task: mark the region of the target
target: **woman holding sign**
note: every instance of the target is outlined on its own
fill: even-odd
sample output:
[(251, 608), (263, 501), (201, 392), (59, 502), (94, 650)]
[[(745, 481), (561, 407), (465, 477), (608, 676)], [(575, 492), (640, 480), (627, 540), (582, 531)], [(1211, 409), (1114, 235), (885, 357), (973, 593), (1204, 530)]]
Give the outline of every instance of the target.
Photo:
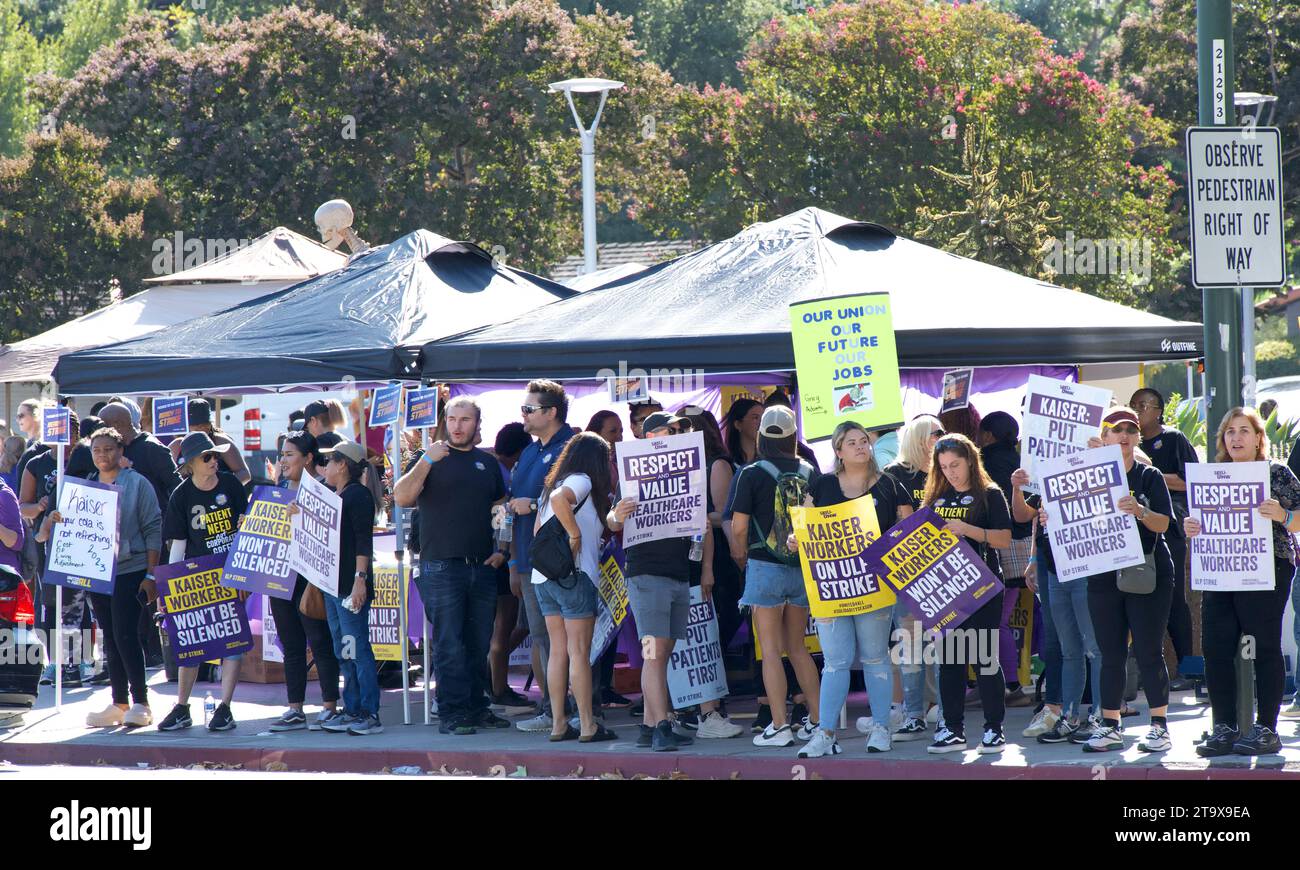
[[(947, 529), (967, 542), (982, 557), (994, 575), (1002, 576), (997, 550), (1010, 546), (1012, 523), (1006, 497), (984, 470), (978, 450), (968, 437), (959, 434), (946, 436), (936, 442), (923, 503), (944, 520)], [(964, 722), (967, 668), (973, 664), (985, 717), (984, 732), (979, 749), (980, 753), (1001, 753), (1006, 745), (1002, 724), (1005, 712), (1005, 679), (992, 644), (978, 643), (978, 662), (966, 662), (966, 656), (952, 656), (945, 642), (944, 660), (940, 667), (940, 691), (944, 721), (928, 751), (936, 754), (967, 749)], [(959, 628), (981, 633), (996, 632), (1001, 621), (1003, 594), (999, 593), (980, 607)]]
[[(112, 703), (102, 711), (92, 713), (86, 718), (89, 727), (146, 726), (152, 722), (152, 713), (148, 706), (145, 663), (138, 630), (142, 605), (157, 599), (157, 589), (152, 573), (158, 563), (161, 544), (161, 515), (152, 483), (133, 469), (121, 467), (125, 439), (115, 430), (103, 427), (91, 436), (91, 450), (96, 469), (89, 479), (119, 487), (118, 512), (118, 547), (115, 563), (115, 578), (111, 594), (90, 593), (95, 619), (102, 630), (112, 693)], [(63, 521), (59, 510), (49, 512), (41, 533), (48, 534), (50, 526)], [(132, 703), (128, 710), (128, 687)]]
[[(1272, 534), (1274, 588), (1243, 591), (1204, 591), (1202, 597), (1202, 637), (1207, 682), (1214, 722), (1213, 734), (1196, 751), (1202, 758), (1229, 754), (1258, 755), (1280, 753), (1281, 745), (1276, 729), (1284, 689), (1285, 671), (1281, 642), (1283, 615), (1295, 574), (1294, 559), (1296, 554), (1291, 532), (1300, 531), (1300, 482), (1286, 464), (1269, 462), (1269, 495), (1257, 508), (1258, 515), (1269, 522)], [(1224, 416), (1216, 436), (1216, 462), (1268, 462), (1265, 425), (1256, 410), (1235, 406)], [(1242, 636), (1253, 637), (1257, 701), (1257, 723), (1243, 736), (1237, 730), (1237, 686), (1235, 660)], [(1205, 531), (1200, 520), (1189, 515), (1182, 523), (1190, 541)]]
[(1117, 502), (1118, 511), (1134, 516), (1148, 566), (1154, 573), (1154, 589), (1144, 593), (1123, 590), (1118, 571), (1088, 576), (1088, 603), (1097, 642), (1102, 654), (1101, 687), (1102, 722), (1084, 745), (1084, 751), (1101, 752), (1122, 749), (1121, 716), (1130, 633), (1150, 711), (1151, 727), (1137, 748), (1147, 752), (1165, 751), (1171, 746), (1167, 732), (1168, 676), (1162, 648), (1173, 595), (1173, 563), (1162, 534), (1168, 530), (1172, 515), (1172, 504), (1164, 476), (1152, 466), (1136, 463), (1135, 452), (1141, 438), (1137, 415), (1129, 408), (1112, 408), (1102, 420), (1102, 439), (1090, 439), (1089, 446), (1116, 445), (1120, 446), (1130, 494)]
[[(874, 722), (866, 745), (869, 753), (884, 752), (892, 748), (888, 713), (892, 697), (892, 669), (888, 655), (894, 609), (892, 604), (855, 615), (816, 619), (824, 660), (820, 694), (821, 726), (797, 757), (812, 758), (841, 753), (832, 723), (845, 704), (849, 691), (850, 669), (856, 657), (861, 659)], [(869, 435), (861, 425), (852, 421), (838, 424), (830, 440), (836, 456), (834, 473), (819, 477), (810, 491), (813, 506), (824, 507), (864, 499), (874, 508), (878, 530), (882, 533), (913, 512), (910, 496), (900, 483), (877, 467)]]

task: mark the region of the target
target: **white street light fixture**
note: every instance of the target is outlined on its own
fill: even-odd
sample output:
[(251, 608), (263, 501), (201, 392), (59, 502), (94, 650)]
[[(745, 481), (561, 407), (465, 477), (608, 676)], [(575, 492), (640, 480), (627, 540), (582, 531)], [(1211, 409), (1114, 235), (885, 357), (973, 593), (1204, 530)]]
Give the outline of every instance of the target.
[[(597, 266), (595, 212), (594, 149), (596, 133), (609, 91), (624, 88), (624, 82), (597, 78), (575, 78), (549, 84), (550, 90), (564, 93), (580, 133), (582, 161), (584, 251), (584, 274), (595, 273)], [(585, 127), (576, 110), (573, 98), (574, 93), (600, 93), (600, 102), (594, 119), (590, 127)]]

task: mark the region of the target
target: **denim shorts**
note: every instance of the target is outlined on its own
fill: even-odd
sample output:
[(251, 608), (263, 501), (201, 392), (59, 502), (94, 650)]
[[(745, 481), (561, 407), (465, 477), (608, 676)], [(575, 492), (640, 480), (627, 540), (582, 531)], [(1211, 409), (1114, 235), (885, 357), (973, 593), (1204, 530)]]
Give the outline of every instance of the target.
[(747, 562), (744, 590), (739, 604), (755, 607), (777, 607), (787, 604), (808, 608), (809, 604), (801, 570), (797, 564), (793, 566), (751, 558)]
[(680, 640), (685, 640), (690, 603), (689, 582), (659, 575), (642, 574), (627, 578), (628, 596), (638, 632), (641, 638), (649, 637)]
[(542, 616), (561, 616), (568, 619), (593, 618), (597, 611), (597, 591), (589, 577), (580, 573), (577, 581), (571, 589), (565, 589), (556, 581), (550, 580), (534, 586)]

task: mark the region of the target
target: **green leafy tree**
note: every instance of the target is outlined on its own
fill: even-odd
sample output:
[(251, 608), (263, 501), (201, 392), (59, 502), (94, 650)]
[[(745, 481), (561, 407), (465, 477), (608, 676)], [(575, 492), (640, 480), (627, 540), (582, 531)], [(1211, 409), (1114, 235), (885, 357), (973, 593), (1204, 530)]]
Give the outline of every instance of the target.
[(51, 136), (30, 135), (22, 157), (0, 160), (0, 341), (12, 342), (47, 329), (108, 302), (110, 280), (117, 279), (126, 291), (138, 289), (140, 280), (148, 276), (150, 241), (168, 224), (167, 205), (156, 185), (149, 179), (120, 180), (112, 178), (102, 162), (107, 143), (70, 124)]
[(0, 0), (0, 156), (18, 154), (23, 136), (34, 127), (37, 116), (36, 108), (27, 98), (26, 76), (39, 67), (41, 55), (39, 44), (22, 19), (17, 3), (13, 0)]

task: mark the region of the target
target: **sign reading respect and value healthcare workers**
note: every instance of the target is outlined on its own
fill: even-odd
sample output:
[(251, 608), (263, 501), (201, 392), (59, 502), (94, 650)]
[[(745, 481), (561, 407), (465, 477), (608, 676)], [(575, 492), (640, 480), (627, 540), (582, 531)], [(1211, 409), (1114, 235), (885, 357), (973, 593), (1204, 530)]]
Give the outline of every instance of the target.
[(672, 436), (622, 441), (615, 444), (622, 497), (637, 499), (636, 511), (623, 526), (623, 548), (649, 541), (692, 536), (706, 531), (705, 475), (703, 433), (692, 432)]
[(178, 666), (196, 666), (205, 661), (241, 654), (253, 648), (252, 634), (244, 605), (237, 591), (221, 584), (224, 554), (210, 554), (198, 558), (158, 566), (155, 571), (161, 610), (164, 614), (163, 624), (168, 636), (171, 652)]
[(894, 591), (882, 583), (865, 558), (866, 549), (880, 537), (873, 497), (868, 496), (825, 507), (791, 508), (790, 513), (801, 558), (800, 562), (812, 616), (818, 618), (858, 615), (893, 605), (897, 599)]
[(1028, 379), (1021, 432), (1021, 466), (1030, 474), (1030, 483), (1024, 491), (1037, 494), (1039, 477), (1036, 464), (1039, 460), (1059, 457), (1086, 449), (1090, 437), (1099, 436), (1102, 420), (1114, 394), (1108, 389), (1057, 380), (1031, 374)]
[(1042, 461), (1038, 464), (1044, 507), (1048, 514), (1047, 531), (1058, 579), (1063, 582), (1142, 564), (1144, 557), (1135, 517), (1119, 510), (1117, 502), (1130, 494), (1120, 446), (1109, 445)]
[(797, 372), (804, 438), (810, 442), (829, 438), (838, 424), (850, 419), (870, 430), (895, 427), (904, 422), (900, 376), (892, 318), (892, 302), (888, 292), (847, 295), (793, 303), (789, 307), (792, 339)]
[(296, 501), (300, 512), (291, 518), (291, 539), (289, 551), (290, 568), (300, 574), (327, 594), (337, 595), (339, 586), (339, 571), (341, 536), (341, 497), (305, 473), (298, 488)]
[(1275, 588), (1273, 560), (1272, 523), (1259, 514), (1258, 508), (1270, 495), (1269, 462), (1187, 463), (1186, 470), (1189, 516), (1201, 523), (1201, 533), (1189, 539), (1192, 588), (1198, 590), (1227, 591), (1267, 591)]
[(288, 507), (294, 499), (294, 492), (284, 488), (261, 486), (253, 490), (252, 499), (231, 545), (227, 552), (222, 582), (226, 586), (244, 591), (257, 592), (287, 600), (292, 599), (296, 578), (291, 567), (289, 554), (292, 536)]
[(895, 525), (868, 548), (867, 556), (873, 567), (896, 592), (900, 603), (920, 618), (923, 631), (957, 628), (978, 610), (1003, 591), (1003, 584), (971, 547), (947, 528), (943, 520), (931, 508), (922, 508)]
[(58, 498), (58, 509), (63, 521), (54, 525), (48, 545), (47, 565), (42, 581), (54, 585), (72, 587), (107, 595), (113, 592), (117, 557), (129, 555), (119, 552), (118, 504), (121, 490), (117, 486), (65, 476)]

